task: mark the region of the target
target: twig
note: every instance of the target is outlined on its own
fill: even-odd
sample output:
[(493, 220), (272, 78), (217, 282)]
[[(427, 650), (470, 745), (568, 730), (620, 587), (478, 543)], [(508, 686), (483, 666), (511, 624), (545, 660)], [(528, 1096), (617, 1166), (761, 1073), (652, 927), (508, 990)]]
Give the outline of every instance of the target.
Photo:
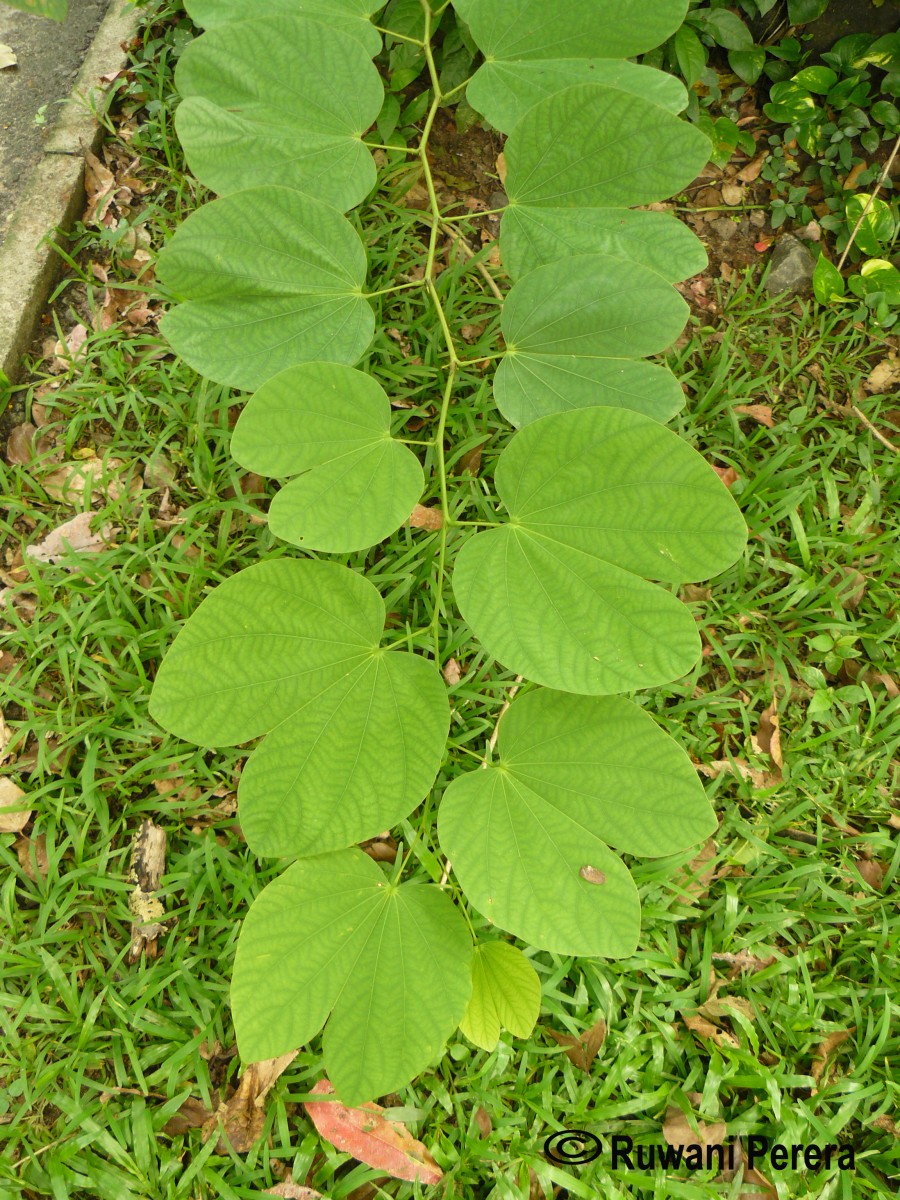
[[(499, 735), (500, 722), (524, 679), (523, 675), (517, 675), (514, 685), (510, 689), (501, 707), (492, 733), (487, 745), (486, 753), (482, 761), (482, 767), (488, 767), (491, 754), (495, 748)], [(453, 864), (448, 860), (445, 865), (440, 881), (439, 886), (444, 886), (447, 881)]]
[(898, 135), (890, 155), (881, 172), (875, 186), (866, 203), (852, 231), (848, 242), (837, 264), (837, 271), (841, 270), (854, 243), (857, 234), (876, 197), (887, 177), (895, 158), (900, 150), (900, 135)]
[(859, 408), (855, 405), (850, 404), (849, 408), (860, 421), (873, 435), (878, 440), (887, 448), (895, 454), (900, 454), (900, 449), (881, 433)]
[[(470, 258), (474, 258), (476, 254), (461, 235), (449, 225), (442, 221), (441, 226), (448, 235), (463, 251)], [(483, 262), (480, 261), (474, 264), (479, 272), (488, 284), (495, 297), (502, 302), (505, 296)]]

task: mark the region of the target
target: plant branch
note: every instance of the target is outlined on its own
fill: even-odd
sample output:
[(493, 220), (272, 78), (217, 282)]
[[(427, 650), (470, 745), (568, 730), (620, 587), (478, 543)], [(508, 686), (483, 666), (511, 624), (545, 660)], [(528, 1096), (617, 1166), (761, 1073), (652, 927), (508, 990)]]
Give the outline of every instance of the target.
[(858, 232), (866, 216), (871, 208), (878, 193), (886, 180), (895, 158), (900, 150), (900, 135), (898, 135), (888, 159), (878, 178), (877, 182), (852, 230), (847, 244), (843, 251), (837, 264), (837, 271), (841, 270), (852, 247)]

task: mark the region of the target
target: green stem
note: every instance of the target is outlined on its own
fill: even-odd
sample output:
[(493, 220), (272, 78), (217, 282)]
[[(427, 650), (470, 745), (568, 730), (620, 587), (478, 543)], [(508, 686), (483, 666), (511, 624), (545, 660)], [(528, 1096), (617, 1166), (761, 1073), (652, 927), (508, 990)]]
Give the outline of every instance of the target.
[[(420, 40), (407, 35), (401, 34), (376, 25), (375, 29), (386, 37), (391, 37), (395, 39), (416, 45), (423, 48), (425, 44)], [(430, 30), (427, 32), (430, 34)]]
[(369, 293), (364, 293), (364, 298), (368, 300), (376, 297), (414, 288), (421, 287), (420, 281), (412, 281), (402, 284), (393, 286)]

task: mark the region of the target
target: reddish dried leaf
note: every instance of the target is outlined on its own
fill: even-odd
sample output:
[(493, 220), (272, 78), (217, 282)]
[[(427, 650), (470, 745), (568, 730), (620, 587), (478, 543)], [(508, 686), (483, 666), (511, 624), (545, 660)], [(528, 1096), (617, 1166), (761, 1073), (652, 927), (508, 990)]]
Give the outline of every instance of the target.
[(576, 1036), (568, 1033), (560, 1033), (552, 1029), (545, 1030), (565, 1051), (567, 1058), (579, 1069), (589, 1072), (592, 1065), (606, 1037), (607, 1027), (605, 1021), (600, 1019), (589, 1029)]
[(712, 464), (714, 469), (719, 476), (725, 486), (730, 489), (739, 478), (736, 470), (732, 467), (723, 468)]
[[(428, 1184), (437, 1184), (444, 1175), (424, 1145), (415, 1139), (402, 1124), (389, 1121), (381, 1115), (385, 1110), (374, 1102), (350, 1108), (334, 1100), (306, 1102), (304, 1106), (320, 1136), (360, 1161), (397, 1179)], [(316, 1095), (333, 1095), (334, 1087), (324, 1078), (312, 1090)]]

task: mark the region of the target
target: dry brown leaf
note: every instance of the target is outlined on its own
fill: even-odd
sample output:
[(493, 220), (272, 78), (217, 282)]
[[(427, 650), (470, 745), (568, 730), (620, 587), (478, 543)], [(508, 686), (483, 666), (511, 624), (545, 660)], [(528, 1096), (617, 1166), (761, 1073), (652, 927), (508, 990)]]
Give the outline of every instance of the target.
[(505, 157), (505, 153), (500, 153), (496, 160), (496, 166), (498, 177), (502, 186), (505, 186), (507, 170)]
[(201, 1128), (214, 1114), (199, 1099), (189, 1096), (174, 1115), (170, 1117), (163, 1127), (162, 1132), (171, 1137), (180, 1136), (194, 1128)]
[(27, 465), (34, 456), (34, 439), (37, 432), (36, 427), (28, 422), (13, 427), (7, 440), (6, 451), (7, 463), (15, 465)]
[(0, 833), (20, 833), (32, 816), (32, 810), (23, 808), (22, 800), (26, 793), (7, 777), (0, 777)]
[(261, 1194), (280, 1197), (284, 1200), (326, 1200), (321, 1193), (310, 1188), (293, 1183), (292, 1178), (288, 1179), (273, 1187)]
[(53, 563), (64, 560), (67, 550), (82, 554), (95, 554), (101, 552), (109, 542), (115, 531), (111, 525), (106, 524), (96, 533), (91, 532), (90, 525), (94, 514), (90, 512), (81, 512), (49, 533), (38, 545), (25, 547), (25, 556), (43, 563)]
[(735, 405), (733, 411), (750, 417), (754, 420), (768, 428), (773, 428), (775, 424), (771, 406), (760, 404), (752, 404), (748, 405)]
[(778, 774), (751, 767), (745, 760), (738, 758), (731, 760), (715, 760), (711, 763), (701, 764), (695, 764), (696, 769), (707, 778), (716, 779), (721, 773), (731, 773), (738, 774), (742, 779), (749, 780), (755, 788), (769, 788), (781, 782), (780, 773)]
[(228, 1142), (236, 1153), (246, 1153), (261, 1137), (265, 1123), (264, 1098), (280, 1076), (300, 1052), (296, 1050), (272, 1060), (264, 1060), (250, 1064), (242, 1076), (237, 1089), (228, 1101), (220, 1105), (216, 1113), (205, 1122), (203, 1128), (203, 1140), (207, 1141), (216, 1132), (221, 1131), (215, 1153), (228, 1154)]
[(454, 474), (460, 474), (467, 473), (473, 476), (477, 475), (480, 469), (481, 464), (483, 447), (486, 443), (481, 443), (464, 454), (461, 457), (455, 465), (453, 471)]
[(0, 762), (5, 762), (13, 753), (8, 749), (13, 739), (13, 732), (7, 723), (2, 710), (0, 710)]
[(874, 858), (861, 857), (855, 860), (855, 866), (865, 882), (876, 891), (882, 891), (884, 875), (888, 868)]
[(454, 687), (460, 682), (462, 675), (461, 667), (457, 660), (451, 657), (442, 669), (442, 675), (446, 684), (450, 687)]
[(46, 879), (49, 872), (49, 861), (46, 849), (46, 836), (42, 833), (33, 838), (20, 833), (15, 839), (14, 846), (20, 866), (27, 877), (34, 881), (39, 878)]
[(739, 478), (738, 474), (734, 468), (730, 466), (726, 468), (720, 467), (712, 464), (713, 468), (720, 478), (725, 486), (730, 489)]
[[(404, 1125), (389, 1121), (383, 1116), (384, 1109), (373, 1102), (350, 1108), (333, 1100), (307, 1101), (304, 1106), (320, 1135), (339, 1149), (351, 1154), (355, 1159), (398, 1179), (432, 1185), (440, 1181), (444, 1174), (424, 1145), (413, 1137)], [(322, 1079), (312, 1089), (313, 1093), (324, 1096), (332, 1096), (335, 1090), (328, 1080)]]
[(751, 1020), (755, 1019), (751, 1003), (745, 998), (717, 994), (712, 996), (699, 1008), (699, 1012), (705, 1016), (714, 1019), (731, 1016), (734, 1011), (738, 1011)]
[(762, 151), (736, 173), (736, 178), (744, 183), (754, 182), (759, 176), (761, 172), (769, 153), (768, 149)]
[(397, 846), (389, 841), (378, 839), (374, 839), (361, 845), (364, 852), (375, 861), (391, 863), (396, 862)]
[(88, 329), (82, 324), (76, 324), (63, 339), (53, 343), (51, 351), (53, 358), (50, 369), (56, 373), (67, 372), (78, 357), (83, 357), (84, 345), (88, 335)]
[(714, 838), (709, 838), (692, 861), (677, 871), (672, 881), (679, 890), (678, 899), (681, 903), (692, 904), (707, 895), (709, 886), (715, 874), (715, 865), (709, 865), (716, 856), (717, 846)]
[(707, 1146), (723, 1144), (726, 1134), (726, 1123), (721, 1121), (709, 1123), (698, 1121), (696, 1132), (681, 1109), (675, 1105), (668, 1105), (661, 1132), (666, 1142), (673, 1147), (682, 1147), (690, 1145), (701, 1145), (705, 1151)]
[(482, 1138), (486, 1140), (489, 1138), (492, 1131), (492, 1123), (489, 1115), (483, 1107), (479, 1107), (474, 1114), (477, 1127)]
[(90, 151), (85, 148), (85, 189), (88, 201), (84, 216), (84, 224), (101, 224), (113, 200), (117, 188), (117, 184), (112, 172)]
[(853, 1026), (846, 1030), (839, 1030), (829, 1035), (817, 1046), (814, 1054), (810, 1073), (816, 1084), (821, 1078), (828, 1059), (834, 1050), (850, 1038), (857, 1028)]
[(871, 393), (887, 393), (900, 382), (900, 359), (892, 355), (875, 365), (864, 383), (864, 387)]
[(143, 952), (148, 959), (156, 957), (158, 937), (166, 931), (164, 906), (156, 896), (165, 867), (166, 833), (146, 818), (135, 837), (132, 849), (129, 880), (134, 889), (129, 898), (129, 908), (132, 914), (131, 943), (128, 961), (137, 962)]
[(856, 163), (850, 170), (846, 176), (842, 184), (842, 190), (848, 190), (853, 189), (856, 185), (862, 173), (868, 168), (867, 161), (863, 160)]
[(900, 1125), (885, 1113), (877, 1118), (872, 1123), (873, 1127), (886, 1131), (896, 1138), (900, 1138)]
[(886, 689), (892, 698), (897, 698), (900, 694), (900, 687), (891, 675), (884, 673), (880, 673), (876, 676)]
[(607, 1028), (605, 1020), (600, 1019), (592, 1027), (578, 1035), (558, 1032), (552, 1029), (545, 1030), (564, 1050), (566, 1055), (574, 1066), (588, 1073), (596, 1057), (606, 1038)]
[(779, 770), (783, 767), (783, 759), (780, 741), (780, 720), (778, 714), (778, 695), (773, 693), (773, 699), (771, 703), (760, 715), (758, 730), (755, 741), (759, 752), (768, 755)]
[(739, 1045), (737, 1038), (731, 1033), (721, 1030), (711, 1022), (696, 1014), (683, 1014), (682, 1019), (686, 1027), (693, 1032), (712, 1041), (721, 1048), (729, 1048), (736, 1049)]
[(724, 182), (721, 187), (721, 193), (724, 204), (731, 206), (735, 206), (742, 203), (744, 196), (744, 189), (739, 183), (731, 182)]
[(441, 510), (434, 508), (430, 508), (417, 504), (414, 509), (408, 522), (411, 527), (416, 527), (434, 531), (441, 529), (443, 521)]
[(838, 567), (842, 579), (836, 589), (835, 597), (840, 605), (845, 609), (854, 611), (860, 606), (865, 595), (867, 584), (867, 577), (857, 569), (849, 567)]
[(727, 963), (732, 968), (728, 976), (732, 978), (745, 970), (754, 973), (771, 965), (776, 961), (775, 955), (762, 959), (753, 955), (745, 947), (736, 953), (726, 952), (713, 952), (712, 957), (715, 961)]

